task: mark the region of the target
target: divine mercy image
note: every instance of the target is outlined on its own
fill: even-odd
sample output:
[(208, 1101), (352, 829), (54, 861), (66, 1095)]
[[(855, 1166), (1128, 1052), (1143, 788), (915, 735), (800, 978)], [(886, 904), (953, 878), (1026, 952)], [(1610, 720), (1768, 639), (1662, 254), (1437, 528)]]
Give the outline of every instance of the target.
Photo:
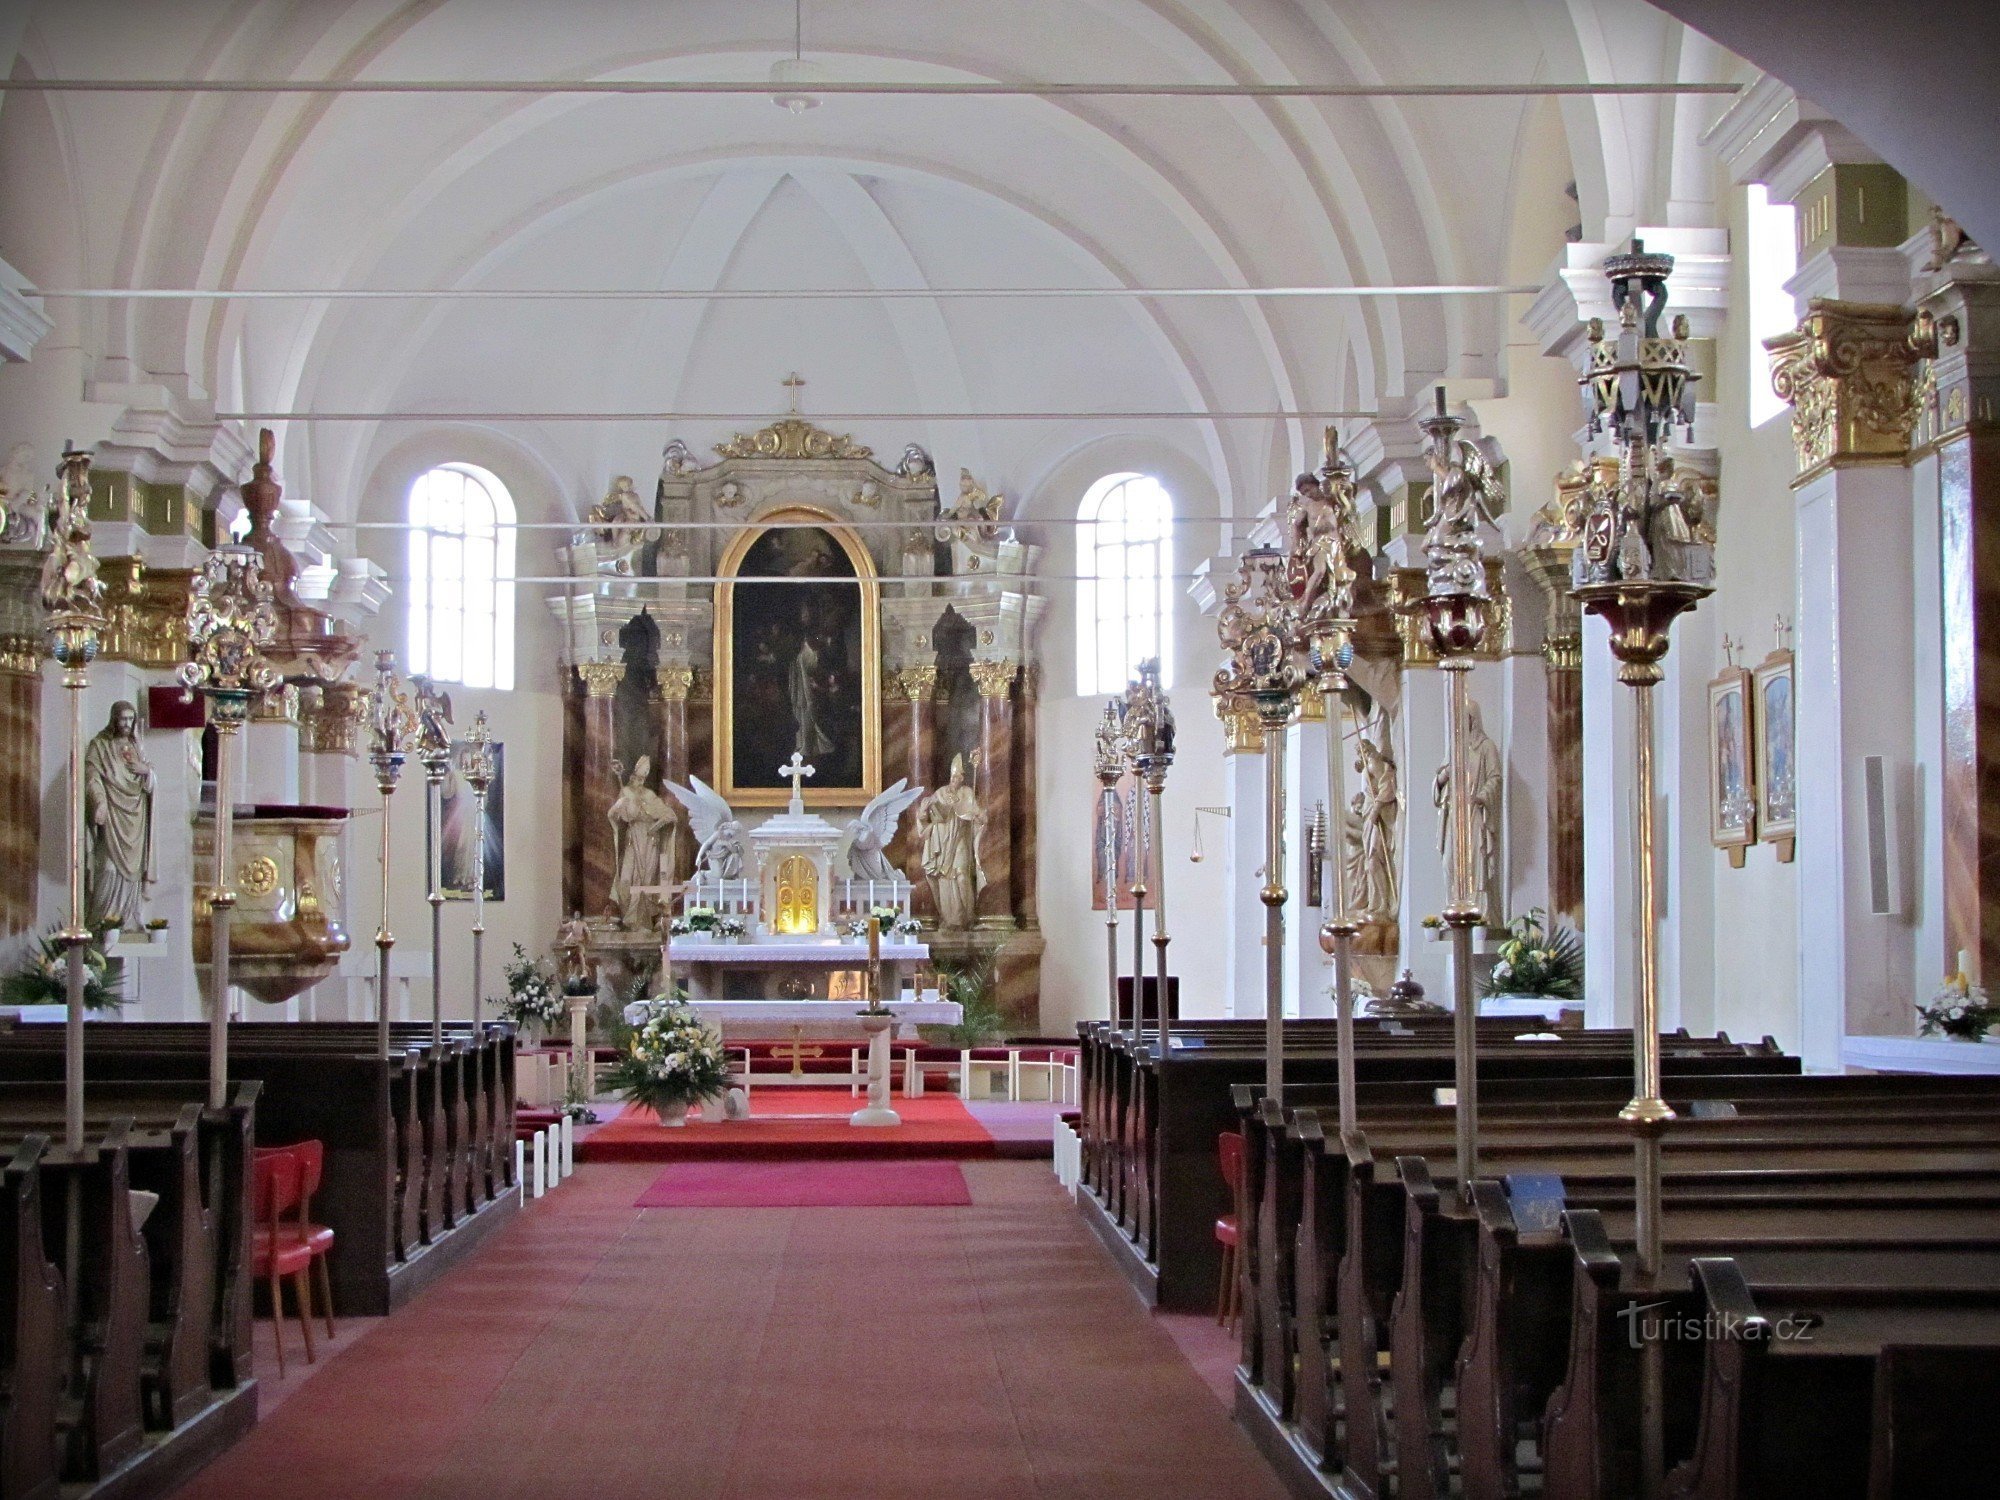
[[(815, 768), (811, 790), (860, 789), (864, 783), (864, 641), (861, 585), (819, 581), (739, 583), (732, 591), (730, 621), (731, 778), (735, 789), (774, 789), (790, 785), (777, 771), (796, 753)], [(819, 580), (856, 577), (853, 562), (828, 530), (812, 528), (766, 530), (748, 549), (736, 573), (740, 579)]]

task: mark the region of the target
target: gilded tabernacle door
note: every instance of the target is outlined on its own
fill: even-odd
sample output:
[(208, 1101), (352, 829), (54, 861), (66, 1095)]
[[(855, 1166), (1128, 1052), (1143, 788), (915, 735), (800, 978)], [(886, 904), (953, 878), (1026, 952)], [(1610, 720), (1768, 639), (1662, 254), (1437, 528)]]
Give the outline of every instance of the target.
[[(733, 806), (780, 806), (789, 801), (792, 786), (779, 769), (796, 754), (815, 770), (802, 792), (807, 805), (850, 806), (866, 801), (881, 789), (879, 588), (870, 554), (852, 532), (815, 507), (788, 506), (765, 515), (734, 538), (719, 565), (714, 638), (716, 685), (712, 709), (718, 793)], [(771, 522), (825, 524), (774, 526)]]

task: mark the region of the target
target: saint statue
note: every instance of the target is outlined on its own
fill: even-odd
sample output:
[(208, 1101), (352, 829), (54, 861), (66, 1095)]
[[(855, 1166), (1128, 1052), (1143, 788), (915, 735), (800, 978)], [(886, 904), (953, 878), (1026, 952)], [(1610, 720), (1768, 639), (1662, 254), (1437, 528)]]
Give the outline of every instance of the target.
[(930, 882), (942, 930), (964, 930), (974, 925), (976, 897), (987, 880), (979, 861), (978, 843), (987, 815), (972, 788), (967, 785), (963, 756), (954, 756), (948, 784), (931, 795), (919, 810), (917, 822), (921, 837), (921, 869)]
[(655, 889), (661, 882), (662, 870), (673, 870), (678, 826), (674, 812), (664, 799), (647, 784), (651, 773), (651, 758), (641, 754), (607, 814), (613, 829), (615, 858), (610, 898), (626, 927), (643, 930), (654, 926), (651, 917), (659, 905)]
[[(1472, 831), (1474, 894), (1489, 914), (1493, 913), (1498, 871), (1498, 845), (1504, 775), (1498, 747), (1484, 729), (1482, 711), (1477, 703), (1470, 703), (1466, 728), (1467, 798), (1469, 825)], [(1450, 763), (1448, 758), (1434, 776), (1433, 803), (1440, 811), (1439, 851), (1449, 864), (1452, 843), (1450, 783)]]
[(131, 702), (115, 702), (106, 725), (87, 745), (84, 767), (86, 846), (86, 905), (88, 925), (100, 932), (110, 928), (138, 930), (144, 926), (143, 907), (145, 887), (151, 882), (152, 826), (154, 773), (135, 736), (136, 712)]
[(1363, 789), (1352, 797), (1347, 830), (1347, 848), (1351, 901), (1365, 920), (1377, 923), (1395, 921), (1400, 896), (1397, 855), (1400, 817), (1400, 789), (1396, 765), (1387, 752), (1364, 734), (1358, 740), (1355, 768), (1362, 778)]
[(579, 991), (593, 984), (586, 953), (589, 937), (588, 929), (579, 911), (573, 910), (568, 918), (559, 924), (555, 942), (558, 958), (559, 982), (566, 993)]

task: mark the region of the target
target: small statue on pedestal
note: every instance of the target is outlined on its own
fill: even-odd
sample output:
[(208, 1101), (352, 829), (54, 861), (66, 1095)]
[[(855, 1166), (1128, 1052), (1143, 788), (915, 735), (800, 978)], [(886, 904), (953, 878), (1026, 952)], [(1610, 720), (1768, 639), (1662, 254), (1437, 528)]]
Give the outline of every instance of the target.
[(105, 727), (90, 741), (85, 754), (84, 779), (86, 838), (86, 908), (88, 925), (100, 932), (113, 928), (135, 931), (144, 926), (143, 903), (146, 887), (151, 881), (154, 772), (135, 735), (136, 711), (132, 702), (115, 702)]
[(579, 911), (573, 910), (568, 918), (559, 925), (554, 945), (558, 956), (558, 979), (565, 994), (594, 991), (595, 984), (586, 952), (589, 939), (588, 927)]

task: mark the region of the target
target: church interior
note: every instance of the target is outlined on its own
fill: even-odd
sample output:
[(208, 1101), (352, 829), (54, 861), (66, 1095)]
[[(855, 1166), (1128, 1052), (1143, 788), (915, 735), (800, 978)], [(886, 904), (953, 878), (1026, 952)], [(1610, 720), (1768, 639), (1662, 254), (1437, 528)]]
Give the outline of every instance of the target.
[(5, 0), (0, 14), (0, 540), (0, 1500), (304, 1497), (1399, 1497), (1970, 1497), (1999, 1482), (2000, 1190), (2000, 728), (2000, 174), (2000, 10), (1841, 0), (573, 0)]

